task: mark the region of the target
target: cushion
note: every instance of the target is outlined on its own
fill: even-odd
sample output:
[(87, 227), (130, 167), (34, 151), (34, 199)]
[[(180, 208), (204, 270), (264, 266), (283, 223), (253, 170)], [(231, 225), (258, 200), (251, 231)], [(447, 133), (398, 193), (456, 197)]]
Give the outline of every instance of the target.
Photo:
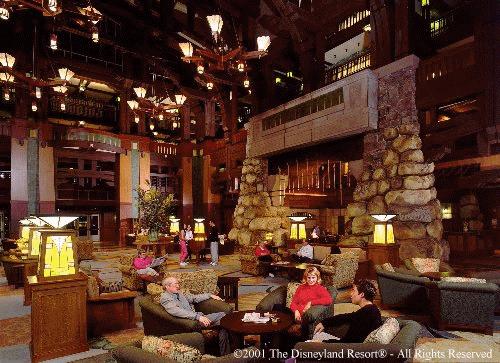
[(399, 323), (395, 318), (387, 318), (383, 325), (371, 332), (364, 341), (364, 343), (372, 342), (376, 343), (385, 344), (389, 344), (399, 331), (400, 330)]
[(447, 282), (466, 283), (468, 282), (473, 283), (486, 283), (486, 279), (473, 278), (463, 277), (443, 277), (440, 281)]
[(288, 283), (287, 288), (286, 305), (289, 309), (290, 308), (291, 302), (294, 295), (296, 291), (301, 284), (296, 282), (290, 282), (292, 283)]
[(84, 260), (91, 260), (94, 258), (93, 254), (94, 250), (94, 246), (93, 241), (89, 240), (77, 240), (76, 245), (76, 250), (78, 258), (79, 261)]
[(121, 291), (123, 287), (123, 283), (121, 280), (117, 281), (107, 280), (97, 280), (98, 282), (99, 288), (99, 292), (102, 293), (117, 292)]
[(151, 336), (145, 336), (142, 341), (142, 349), (149, 352), (156, 354), (162, 357), (168, 358), (182, 363), (187, 363), (196, 362), (201, 360), (202, 356), (201, 352), (197, 349), (180, 343), (174, 342), (170, 340), (165, 340), (157, 337)]
[(383, 264), (382, 263), (381, 267), (383, 270), (391, 272), (395, 272), (395, 270), (393, 266), (391, 265), (392, 264), (388, 262)]
[(435, 258), (412, 258), (411, 261), (416, 269), (421, 273), (435, 272), (439, 272), (440, 262), (440, 260)]

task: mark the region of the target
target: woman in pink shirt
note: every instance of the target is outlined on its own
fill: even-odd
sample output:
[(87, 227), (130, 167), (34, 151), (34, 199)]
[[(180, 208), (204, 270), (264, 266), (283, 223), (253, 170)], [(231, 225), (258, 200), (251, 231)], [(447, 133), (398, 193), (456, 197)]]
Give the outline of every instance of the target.
[(160, 274), (152, 268), (150, 266), (153, 260), (152, 256), (147, 256), (146, 251), (142, 250), (138, 250), (138, 256), (134, 258), (133, 263), (134, 269), (135, 267), (139, 275), (157, 276)]

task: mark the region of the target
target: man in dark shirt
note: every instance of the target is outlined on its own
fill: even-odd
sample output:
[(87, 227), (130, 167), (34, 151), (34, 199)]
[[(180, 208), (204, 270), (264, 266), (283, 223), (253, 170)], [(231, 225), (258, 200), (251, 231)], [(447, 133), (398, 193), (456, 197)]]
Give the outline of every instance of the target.
[(347, 333), (339, 340), (327, 340), (324, 342), (338, 342), (359, 343), (363, 342), (370, 333), (382, 325), (381, 315), (377, 306), (373, 304), (373, 300), (376, 294), (376, 289), (374, 285), (371, 281), (362, 279), (354, 284), (351, 293), (351, 299), (352, 303), (360, 306), (359, 310), (355, 312), (346, 314), (342, 314), (325, 319), (315, 327), (314, 334), (323, 332), (325, 328), (335, 327), (345, 324), (349, 325)]

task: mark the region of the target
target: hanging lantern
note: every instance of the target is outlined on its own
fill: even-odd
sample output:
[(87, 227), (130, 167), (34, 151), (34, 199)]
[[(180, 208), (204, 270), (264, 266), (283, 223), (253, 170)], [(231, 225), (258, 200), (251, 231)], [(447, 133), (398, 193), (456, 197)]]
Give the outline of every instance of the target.
[(35, 87), (35, 96), (37, 99), (41, 99), (41, 91), (40, 87)]
[(185, 96), (181, 94), (176, 94), (175, 96), (176, 104), (181, 105), (183, 105), (186, 99), (186, 96)]
[(150, 130), (153, 131), (155, 127), (153, 123), (152, 122), (149, 126)]
[(214, 35), (216, 38), (218, 34), (220, 34), (223, 24), (223, 20), (221, 16), (219, 15), (212, 15), (206, 17), (209, 24), (211, 30)]
[(62, 101), (60, 105), (60, 107), (61, 111), (65, 111), (66, 110), (66, 106), (64, 101)]
[(134, 87), (134, 92), (135, 92), (138, 98), (145, 98), (146, 94), (146, 89), (142, 87), (136, 87), (135, 89)]
[(10, 14), (9, 10), (6, 6), (5, 4), (0, 4), (0, 19), (4, 20), (8, 20), (10, 16)]
[(163, 114), (159, 114), (158, 118), (161, 122), (162, 120), (163, 122), (164, 118)]
[(3, 94), (4, 100), (9, 101), (10, 99), (10, 94), (8, 89), (7, 88), (4, 92), (4, 96)]
[(175, 129), (178, 127), (178, 124), (175, 120), (172, 125), (174, 130)]
[(67, 68), (59, 68), (58, 71), (60, 78), (65, 81), (68, 81), (73, 77), (75, 73), (70, 70)]
[(197, 73), (201, 75), (202, 74), (204, 73), (204, 66), (201, 64), (200, 63), (197, 67)]
[(48, 0), (48, 7), (50, 11), (55, 12), (58, 10), (57, 7), (58, 3), (57, 5), (57, 0)]
[(271, 41), (269, 36), (261, 36), (257, 38), (257, 41), (258, 51), (265, 52), (266, 52), (268, 48), (270, 45)]
[(52, 88), (55, 89), (53, 90), (59, 93), (63, 93), (62, 94), (66, 93), (67, 89), (67, 87), (65, 86), (56, 86)]
[(50, 37), (50, 48), (54, 50), (57, 50), (58, 48), (57, 39), (57, 35), (54, 33), (52, 33)]
[(192, 57), (193, 53), (193, 47), (191, 43), (189, 42), (185, 42), (183, 43), (179, 43), (179, 46), (182, 52), (185, 57)]
[(248, 78), (247, 78), (243, 81), (243, 85), (245, 88), (249, 88), (250, 84), (250, 82)]
[(37, 109), (37, 105), (36, 101), (33, 101), (32, 104), (31, 108), (33, 112), (36, 112), (38, 108)]
[(9, 54), (4, 52), (5, 53), (0, 53), (0, 64), (5, 67), (10, 68), (12, 68), (15, 62), (15, 57)]
[(240, 72), (244, 72), (245, 70), (245, 64), (243, 62), (239, 62), (237, 65), (237, 70)]
[(215, 85), (211, 82), (207, 82), (206, 85), (206, 86), (208, 90), (212, 90), (214, 86)]
[(139, 104), (138, 103), (138, 102), (134, 100), (131, 100), (127, 101), (127, 103), (132, 110), (134, 110), (138, 109)]
[(98, 43), (99, 41), (99, 35), (97, 27), (93, 27), (92, 30), (92, 40), (94, 43)]
[(11, 74), (7, 73), (0, 73), (0, 81), (7, 82), (14, 82), (14, 78)]
[(140, 119), (138, 115), (135, 115), (134, 117), (134, 121), (137, 125), (139, 123)]
[(158, 135), (158, 132), (157, 131), (153, 131), (153, 135), (156, 136)]

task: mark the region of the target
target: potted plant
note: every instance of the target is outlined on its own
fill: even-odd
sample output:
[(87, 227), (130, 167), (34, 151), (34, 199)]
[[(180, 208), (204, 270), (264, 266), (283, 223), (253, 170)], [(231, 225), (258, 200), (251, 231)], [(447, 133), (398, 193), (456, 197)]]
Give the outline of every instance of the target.
[[(171, 213), (173, 205), (173, 194), (168, 194), (162, 193), (155, 188), (143, 189), (139, 187), (137, 190), (138, 194), (137, 198), (139, 213), (139, 227), (148, 230), (149, 238), (150, 241), (154, 241), (158, 240), (158, 233), (164, 229), (168, 230), (170, 222), (169, 217)], [(149, 182), (147, 182), (148, 188), (149, 186)]]

